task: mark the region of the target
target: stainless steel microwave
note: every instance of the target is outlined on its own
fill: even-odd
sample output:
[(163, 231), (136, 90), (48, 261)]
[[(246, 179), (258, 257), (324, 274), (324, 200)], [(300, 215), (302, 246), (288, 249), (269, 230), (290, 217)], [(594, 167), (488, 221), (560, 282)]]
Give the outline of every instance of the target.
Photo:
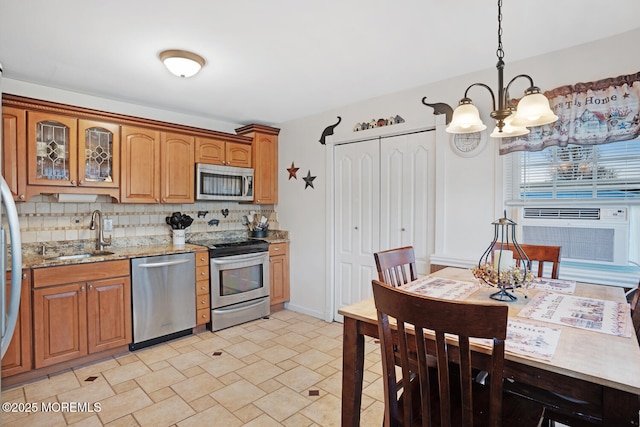
[(254, 194), (254, 169), (198, 163), (196, 165), (196, 200), (222, 200), (245, 201), (252, 201)]

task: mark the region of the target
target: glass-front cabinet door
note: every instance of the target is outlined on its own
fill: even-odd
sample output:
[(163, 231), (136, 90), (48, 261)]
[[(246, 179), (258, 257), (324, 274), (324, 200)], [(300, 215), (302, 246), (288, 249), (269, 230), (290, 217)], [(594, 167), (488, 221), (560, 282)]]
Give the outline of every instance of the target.
[(119, 125), (80, 119), (78, 123), (78, 186), (117, 188), (119, 175)]
[(77, 169), (76, 162), (77, 142), (76, 138), (77, 132), (77, 120), (69, 117), (47, 113), (29, 111), (28, 116), (28, 150), (28, 185), (75, 186), (77, 181)]

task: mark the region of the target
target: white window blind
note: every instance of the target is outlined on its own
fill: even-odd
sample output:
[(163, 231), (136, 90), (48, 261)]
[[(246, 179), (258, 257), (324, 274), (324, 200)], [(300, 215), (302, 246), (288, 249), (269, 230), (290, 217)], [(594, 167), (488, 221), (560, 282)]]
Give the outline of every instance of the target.
[(565, 147), (552, 147), (536, 152), (521, 152), (520, 165), (520, 180), (519, 193), (521, 200), (552, 199), (640, 199), (640, 139), (591, 146), (583, 145), (569, 145)]

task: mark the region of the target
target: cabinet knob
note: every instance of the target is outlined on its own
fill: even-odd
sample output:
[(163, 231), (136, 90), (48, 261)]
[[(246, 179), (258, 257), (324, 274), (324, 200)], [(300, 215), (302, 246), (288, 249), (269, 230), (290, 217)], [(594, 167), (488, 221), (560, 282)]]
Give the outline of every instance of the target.
[(22, 274), (22, 279), (26, 279), (27, 277), (27, 275), (26, 274)]
[(93, 289), (93, 285), (89, 285), (89, 290), (92, 290)]
[(79, 183), (79, 185), (84, 185), (84, 181), (82, 180), (80, 180)]
[(156, 203), (159, 203), (161, 201), (157, 198), (155, 199)]
[(356, 226), (353, 228), (356, 230), (358, 230), (358, 227)]
[(71, 184), (74, 185), (76, 185), (76, 181), (75, 180), (71, 180)]
[(274, 247), (273, 249), (274, 251), (278, 251), (282, 248), (278, 247)]
[(81, 286), (80, 290), (83, 291), (85, 290), (85, 286), (83, 286), (85, 285)]
[(204, 320), (205, 318), (206, 320), (207, 316), (206, 314), (202, 314), (201, 316)]
[(202, 300), (201, 303), (201, 304), (205, 305), (203, 304), (206, 304), (206, 300)]
[(205, 272), (201, 272), (201, 275), (204, 276), (207, 274)]
[(19, 200), (23, 200), (25, 199), (25, 195), (23, 194), (22, 194), (18, 196)]

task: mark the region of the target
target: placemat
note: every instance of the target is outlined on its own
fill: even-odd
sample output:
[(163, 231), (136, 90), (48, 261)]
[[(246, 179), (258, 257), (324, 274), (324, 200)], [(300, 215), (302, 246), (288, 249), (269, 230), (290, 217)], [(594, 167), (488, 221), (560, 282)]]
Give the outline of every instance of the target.
[[(507, 327), (507, 338), (505, 342), (505, 351), (515, 354), (548, 361), (552, 359), (557, 347), (560, 337), (561, 329), (544, 326), (528, 322), (513, 319), (509, 319)], [(475, 338), (470, 340), (476, 343), (490, 347), (493, 345), (491, 340)]]
[(615, 335), (627, 337), (631, 336), (629, 324), (630, 317), (628, 304), (596, 299), (546, 292), (542, 292), (531, 299), (518, 315), (520, 317), (533, 319), (556, 324), (565, 325), (588, 330)]
[(575, 292), (576, 282), (574, 281), (555, 279), (537, 277), (534, 278), (532, 284), (528, 287), (531, 289), (541, 290), (559, 293), (572, 294)]
[(477, 291), (481, 287), (476, 283), (428, 276), (404, 285), (402, 288), (408, 291), (413, 292), (430, 297), (449, 300), (464, 300), (470, 295)]

